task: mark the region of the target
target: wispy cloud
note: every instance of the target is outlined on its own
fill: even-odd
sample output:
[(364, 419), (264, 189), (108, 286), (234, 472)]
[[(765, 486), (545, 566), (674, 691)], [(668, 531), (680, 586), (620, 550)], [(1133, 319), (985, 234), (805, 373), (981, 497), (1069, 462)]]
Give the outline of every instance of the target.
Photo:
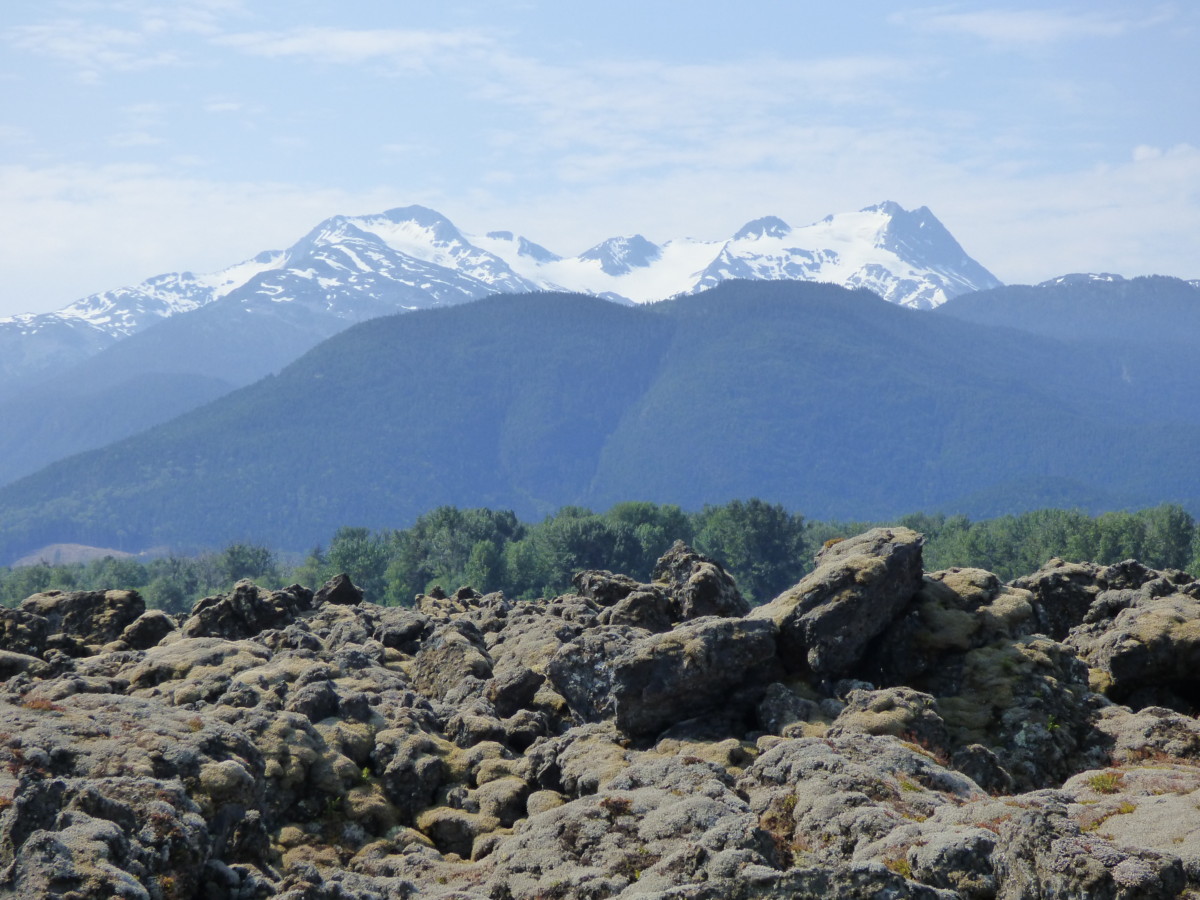
[(125, 132), (113, 135), (107, 140), (110, 147), (123, 149), (158, 146), (165, 143), (164, 139), (144, 131), (137, 131), (133, 132)]
[(39, 23), (11, 27), (0, 32), (0, 36), (16, 49), (50, 58), (75, 69), (83, 82), (97, 82), (107, 71), (133, 71), (180, 64), (188, 57), (179, 36), (214, 36), (222, 31), (227, 20), (238, 20), (246, 15), (244, 0), (180, 0), (174, 4), (151, 0), (70, 0), (56, 6), (68, 14)]
[(882, 55), (856, 55), (806, 59), (758, 58), (715, 63), (679, 63), (660, 60), (580, 59), (571, 63), (552, 63), (511, 50), (502, 34), (468, 30), (429, 30), (303, 28), (284, 31), (229, 34), (216, 39), (219, 44), (268, 59), (316, 61), (332, 65), (365, 66), (395, 74), (433, 71), (466, 92), (481, 121), (497, 122), (486, 138), (495, 152), (510, 157), (507, 168), (525, 166), (528, 174), (556, 175), (577, 183), (721, 157), (731, 165), (755, 165), (756, 159), (740, 159), (718, 146), (726, 141), (768, 156), (780, 152), (785, 122), (804, 118), (806, 111), (837, 122), (848, 108), (874, 107), (883, 121), (894, 115), (894, 89), (918, 75), (924, 63)]
[(17, 49), (53, 58), (78, 70), (82, 81), (95, 81), (106, 70), (132, 71), (177, 63), (179, 58), (174, 51), (152, 46), (145, 32), (135, 30), (101, 26), (79, 20), (59, 20), (51, 23), (13, 27), (4, 32), (8, 42)]
[(914, 77), (920, 65), (889, 57), (850, 57), (809, 60), (764, 59), (738, 62), (688, 65), (659, 62), (582, 62), (572, 67), (513, 57), (496, 57), (489, 79), (481, 79), (474, 90), (486, 103), (516, 110), (512, 127), (493, 134), (493, 140), (515, 159), (538, 157), (536, 165), (545, 166), (544, 151), (553, 151), (556, 171), (571, 182), (621, 177), (681, 165), (753, 167), (794, 152), (812, 128), (835, 130), (848, 110), (874, 109), (883, 128), (893, 116), (893, 88)]
[(1040, 8), (1018, 9), (999, 8), (962, 11), (956, 5), (893, 13), (890, 19), (894, 23), (924, 31), (968, 35), (998, 44), (1015, 45), (1042, 45), (1087, 38), (1118, 38), (1136, 29), (1164, 22), (1172, 17), (1168, 10), (1147, 11), (1139, 17), (1119, 16), (1102, 12), (1078, 12)]
[(404, 69), (425, 68), (437, 62), (453, 62), (451, 54), (487, 48), (492, 42), (482, 34), (471, 31), (440, 31), (395, 29), (361, 30), (312, 27), (279, 32), (260, 32), (227, 34), (215, 39), (217, 43), (254, 55), (272, 58), (294, 57), (332, 63), (347, 64), (384, 61)]
[[(285, 182), (235, 181), (178, 176), (156, 166), (0, 166), (0, 270), (6, 273), (5, 289), (0, 299), (0, 315), (59, 307), (95, 291), (138, 282), (154, 274), (171, 271), (214, 271), (266, 249), (288, 246), (319, 220), (334, 214), (378, 211), (394, 205), (395, 195), (386, 189), (353, 192)], [(413, 201), (437, 205), (437, 197), (413, 195)]]

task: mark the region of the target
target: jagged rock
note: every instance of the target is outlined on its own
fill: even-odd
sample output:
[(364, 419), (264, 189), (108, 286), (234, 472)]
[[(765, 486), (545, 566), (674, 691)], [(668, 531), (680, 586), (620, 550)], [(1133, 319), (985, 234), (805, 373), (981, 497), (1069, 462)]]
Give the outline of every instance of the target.
[(514, 715), (530, 704), (545, 680), (545, 676), (525, 666), (509, 664), (502, 667), (498, 666), (493, 669), (493, 676), (484, 690), (484, 697), (495, 706), (498, 716), (507, 717)]
[(1041, 808), (1022, 810), (1000, 826), (998, 845), (993, 857), (997, 877), (1002, 885), (999, 897), (1057, 896), (1094, 898), (1101, 900), (1134, 897), (1155, 900), (1178, 897), (1187, 883), (1182, 864), (1178, 857), (1155, 852), (1122, 847), (1094, 835), (1083, 835), (1068, 815), (1064, 805), (1048, 804)]
[(313, 605), (317, 606), (327, 603), (343, 605), (354, 605), (362, 602), (364, 595), (361, 589), (354, 585), (347, 574), (342, 573), (335, 576), (324, 584), (316, 593), (313, 598)]
[(644, 629), (653, 632), (664, 632), (670, 630), (674, 620), (678, 618), (676, 605), (664, 590), (657, 586), (640, 586), (613, 605), (602, 610), (596, 620), (603, 625), (625, 625)]
[(395, 807), (399, 818), (410, 823), (420, 810), (431, 805), (435, 793), (447, 776), (446, 758), (450, 748), (432, 736), (424, 733), (413, 734), (397, 730), (380, 732), (376, 737), (372, 768), (379, 773), (383, 791)]
[(657, 562), (652, 573), (652, 581), (665, 587), (673, 600), (679, 621), (708, 616), (743, 617), (750, 611), (749, 605), (740, 594), (732, 577), (716, 562), (696, 552), (681, 541), (677, 541)]
[(835, 738), (807, 738), (779, 741), (749, 766), (737, 785), (764, 827), (795, 853), (797, 862), (828, 865), (850, 859), (860, 862), (891, 858), (920, 824), (942, 809), (986, 797), (975, 783), (935, 761), (926, 751), (892, 737), (848, 733)]
[(562, 735), (536, 742), (525, 754), (529, 764), (530, 780), (537, 787), (574, 797), (595, 793), (628, 767), (633, 756), (632, 752), (610, 723), (592, 723), (571, 729)]
[(492, 677), (492, 663), (481, 634), (470, 622), (458, 621), (436, 627), (416, 655), (415, 682), (420, 692), (439, 700), (446, 700), (452, 693), (464, 698), (467, 694), (462, 689), (467, 679), (479, 686), (478, 690), (483, 691), (483, 682)]
[(183, 636), (190, 638), (217, 637), (233, 640), (252, 638), (267, 629), (281, 629), (287, 627), (301, 612), (311, 608), (312, 594), (306, 590), (264, 591), (248, 580), (238, 582), (229, 594), (206, 598), (197, 602), (181, 629)]
[(431, 626), (429, 618), (414, 610), (399, 608), (386, 608), (381, 611), (378, 623), (372, 637), (386, 647), (398, 650), (410, 655), (415, 653)]
[(177, 627), (175, 620), (169, 615), (161, 610), (147, 610), (125, 628), (119, 636), (119, 642), (133, 650), (145, 650), (157, 644)]
[(982, 744), (994, 753), (1020, 789), (1026, 790), (1059, 782), (1080, 767), (1086, 768), (1098, 761), (1086, 667), (1065, 646), (1036, 634), (1013, 641), (1000, 641), (966, 653), (958, 670), (946, 673), (944, 680), (931, 679), (926, 689), (937, 697), (939, 709), (955, 746)]
[(546, 671), (551, 680), (583, 722), (613, 717), (619, 729), (630, 735), (646, 738), (683, 719), (739, 704), (754, 708), (774, 673), (775, 629), (771, 622), (709, 617), (680, 625), (674, 630), (659, 635), (619, 626), (603, 626), (590, 630), (558, 651)]
[(1163, 707), (1147, 707), (1135, 712), (1124, 706), (1109, 705), (1099, 709), (1094, 720), (1095, 729), (1101, 737), (1103, 749), (1115, 763), (1133, 763), (1144, 760), (1171, 760), (1192, 761), (1200, 759), (1200, 720)]
[(908, 688), (889, 688), (871, 691), (858, 689), (850, 692), (845, 699), (846, 705), (829, 730), (829, 737), (850, 733), (896, 736), (928, 748), (946, 748), (948, 740), (945, 723), (937, 711), (937, 703), (934, 697)]
[(199, 604), (183, 628), (153, 610), (114, 626), (120, 606), (63, 604), (57, 619), (23, 609), (0, 612), (0, 895), (382, 900), (426, 896), (452, 900), (616, 895), (702, 900), (851, 897), (996, 900), (1024, 897), (1167, 897), (1200, 890), (1200, 723), (1163, 705), (1131, 710), (1089, 690), (1098, 686), (1119, 700), (1188, 702), (1191, 675), (1166, 657), (1191, 652), (1189, 631), (1200, 586), (1182, 572), (1156, 572), (1131, 561), (1106, 567), (1054, 563), (1008, 587), (981, 569), (954, 569), (913, 577), (920, 541), (895, 528), (830, 546), (807, 583), (821, 602), (762, 615), (694, 617), (721, 575), (684, 547), (674, 547), (654, 585), (597, 570), (577, 579), (582, 594), (526, 603), (468, 589), (430, 594), (417, 610), (322, 601), (298, 587), (271, 593), (246, 584)]
[(336, 715), (339, 710), (339, 698), (335, 688), (328, 680), (305, 684), (289, 694), (285, 707), (288, 711), (297, 713), (304, 716), (314, 723)]
[(1097, 594), (1088, 622), (1072, 630), (1067, 642), (1091, 668), (1099, 672), (1092, 682), (1114, 700), (1137, 706), (1159, 705), (1194, 714), (1200, 706), (1200, 636), (1200, 590), (1185, 593), (1165, 578), (1144, 581), (1137, 589), (1107, 590)]
[(1063, 640), (1072, 627), (1082, 622), (1089, 607), (1101, 589), (1101, 574), (1103, 567), (1088, 563), (1081, 564), (1069, 563), (1057, 558), (1053, 558), (1036, 572), (1013, 581), (1013, 586), (1030, 591), (1033, 596), (1039, 630), (1056, 640)]
[(679, 721), (715, 711), (753, 710), (777, 672), (775, 668), (776, 632), (772, 622), (708, 617), (688, 622), (667, 633), (640, 638), (612, 662), (611, 695), (617, 728), (630, 735), (648, 737)]
[(20, 609), (0, 608), (0, 649), (9, 652), (31, 657), (40, 656), (46, 645), (50, 624), (46, 617)]
[(888, 627), (892, 620), (919, 591), (922, 583), (921, 550), (923, 537), (907, 528), (879, 529), (833, 544), (818, 555), (817, 568), (794, 587), (748, 615), (750, 619), (768, 620), (778, 625), (781, 660), (793, 671), (809, 672), (821, 678), (844, 676), (858, 664), (869, 642)]
[(517, 824), (513, 837), (499, 844), (494, 851), (495, 869), (488, 885), (492, 895), (516, 898), (614, 896), (626, 890), (648, 896), (668, 896), (674, 886), (710, 882), (714, 888), (729, 890), (743, 872), (757, 866), (769, 873), (777, 862), (775, 846), (744, 801), (734, 792), (731, 778), (716, 765), (676, 756), (633, 764), (598, 794), (545, 810)]
[(787, 726), (800, 722), (807, 722), (820, 716), (820, 706), (813, 701), (799, 696), (780, 682), (768, 685), (763, 698), (758, 705), (757, 711), (759, 726), (763, 731), (773, 734), (783, 734)]
[(581, 595), (594, 601), (601, 607), (613, 606), (641, 586), (638, 581), (628, 576), (614, 573), (604, 570), (585, 570), (575, 574), (571, 581)]
[(904, 858), (914, 879), (928, 885), (953, 891), (955, 896), (967, 900), (990, 900), (996, 896), (997, 882), (991, 858), (997, 842), (997, 835), (985, 828), (970, 828), (931, 833), (919, 843), (913, 845)]
[(588, 630), (569, 642), (561, 644), (546, 665), (546, 675), (558, 693), (562, 695), (578, 718), (585, 722), (593, 722), (613, 715), (615, 711), (611, 687), (614, 661), (636, 641), (650, 635), (647, 631), (626, 626), (601, 626)]
[(77, 591), (73, 592), (51, 591), (33, 595), (20, 603), (20, 611), (46, 619), (48, 634), (67, 633), (82, 645), (104, 645), (118, 639), (124, 629), (145, 611), (145, 603), (136, 591)]
[(978, 569), (953, 568), (948, 570), (926, 574), (919, 592), (895, 620), (872, 641), (860, 669), (880, 684), (891, 685), (916, 684), (927, 672), (943, 670), (957, 665), (963, 653), (1003, 639), (1014, 639), (1037, 630), (1030, 591), (1003, 585), (994, 574)]

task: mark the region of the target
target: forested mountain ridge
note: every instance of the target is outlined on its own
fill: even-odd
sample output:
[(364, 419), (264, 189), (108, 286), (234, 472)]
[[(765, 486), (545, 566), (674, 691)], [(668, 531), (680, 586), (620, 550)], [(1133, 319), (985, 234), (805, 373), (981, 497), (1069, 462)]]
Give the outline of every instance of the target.
[[(1133, 359), (1134, 376), (1101, 349), (905, 309), (865, 292), (803, 282), (730, 282), (706, 292), (650, 306), (623, 307), (580, 294), (499, 295), (473, 304), (373, 320), (338, 334), (280, 373), (134, 438), (62, 462), (0, 490), (0, 560), (56, 541), (135, 549), (158, 545), (199, 546), (249, 538), (280, 548), (305, 549), (350, 521), (371, 528), (400, 528), (439, 505), (509, 509), (531, 519), (575, 502), (601, 508), (630, 498), (692, 507), (755, 495), (820, 518), (883, 518), (922, 509), (995, 515), (1043, 506), (1046, 492), (1056, 491), (1056, 505), (1114, 508), (1179, 501), (1194, 511), (1200, 476), (1193, 464), (1200, 425), (1178, 414), (1200, 391), (1200, 375), (1184, 367), (1165, 383), (1143, 375), (1164, 372), (1162, 359)], [(981, 496), (980, 509), (963, 508), (970, 495)]]
[(57, 312), (0, 318), (0, 419), (10, 426), (0, 433), (0, 484), (5, 484), (64, 457), (134, 434), (280, 369), (323, 340), (354, 323), (383, 315), (464, 302), (494, 293), (536, 290), (577, 291), (626, 303), (650, 301), (708, 288), (729, 279), (801, 279), (869, 288), (894, 303), (927, 309), (966, 291), (996, 286), (1000, 283), (965, 251), (927, 207), (910, 211), (890, 201), (794, 229), (776, 217), (756, 218), (724, 242), (678, 238), (656, 245), (640, 235), (612, 238), (568, 259), (508, 231), (466, 235), (437, 211), (413, 205), (366, 216), (335, 216), (320, 223), (285, 251), (271, 250), (212, 274), (168, 273), (133, 286), (92, 294)]
[(1133, 341), (1141, 343), (1200, 345), (1200, 283), (1164, 276), (1145, 276), (1129, 279), (1110, 274), (1073, 274), (1034, 285), (1006, 285), (955, 297), (937, 309), (938, 313), (982, 324), (1007, 326), (1068, 341)]

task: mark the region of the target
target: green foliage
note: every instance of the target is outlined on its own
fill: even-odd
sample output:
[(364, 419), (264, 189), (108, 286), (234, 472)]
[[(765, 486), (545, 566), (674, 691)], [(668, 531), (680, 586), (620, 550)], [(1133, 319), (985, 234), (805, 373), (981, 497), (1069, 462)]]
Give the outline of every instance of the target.
[(275, 555), (269, 548), (249, 543), (232, 543), (218, 555), (217, 564), (223, 581), (234, 583), (243, 579), (250, 579), (262, 583), (278, 581), (279, 573)]
[(809, 521), (779, 505), (752, 498), (688, 513), (675, 506), (641, 502), (620, 503), (601, 514), (579, 506), (566, 507), (534, 524), (523, 524), (512, 511), (441, 506), (421, 516), (411, 528), (387, 531), (347, 526), (336, 530), (327, 550), (316, 547), (302, 564), (286, 571), (267, 548), (235, 542), (219, 552), (192, 557), (170, 556), (147, 561), (111, 557), (86, 563), (0, 569), (0, 602), (10, 606), (37, 592), (55, 589), (139, 589), (151, 607), (185, 613), (198, 598), (226, 590), (244, 576), (266, 586), (295, 581), (315, 588), (334, 575), (345, 571), (373, 603), (410, 604), (414, 596), (438, 586), (449, 592), (467, 584), (482, 592), (501, 591), (514, 600), (553, 596), (570, 590), (572, 575), (583, 569), (607, 569), (647, 581), (657, 559), (676, 540), (684, 540), (725, 566), (749, 601), (766, 602), (810, 572), (814, 555), (826, 542), (862, 532), (876, 524), (900, 524), (926, 534), (924, 557), (926, 570), (963, 566), (986, 568), (1007, 580), (1032, 572), (1052, 557), (1109, 564), (1133, 557), (1153, 568), (1183, 568), (1200, 577), (1200, 527), (1181, 506), (1166, 505), (1134, 512), (1106, 513), (1093, 517), (1077, 511), (1046, 509), (1020, 515), (973, 521), (964, 516), (913, 514), (891, 523)]
[(696, 547), (701, 552), (720, 560), (730, 570), (738, 573), (738, 584), (744, 596), (752, 603), (765, 603), (800, 579), (809, 566), (804, 520), (800, 515), (788, 513), (781, 505), (770, 505), (756, 498), (747, 502), (735, 501), (720, 507), (706, 506), (697, 517)]
[[(0, 560), (12, 560), (54, 542), (120, 549), (219, 546), (233, 535), (289, 552), (314, 546), (350, 522), (383, 537), (439, 509), (504, 508), (530, 523), (568, 505), (588, 506), (601, 521), (576, 523), (535, 550), (551, 568), (525, 578), (530, 554), (507, 555), (508, 537), (483, 530), (442, 550), (419, 544), (383, 583), (392, 600), (405, 602), (433, 581), (463, 580), (475, 544), (490, 540), (505, 564), (481, 547), (469, 578), (520, 592), (563, 583), (557, 568), (611, 549), (608, 565), (643, 573), (667, 535), (676, 536), (691, 517), (619, 502), (634, 497), (695, 510), (733, 498), (763, 497), (817, 520), (891, 517), (913, 509), (942, 509), (990, 517), (1042, 507), (1117, 509), (1169, 498), (1200, 504), (1200, 472), (1194, 464), (1200, 429), (1194, 415), (1200, 376), (1192, 354), (1074, 342), (895, 307), (867, 292), (802, 282), (729, 282), (700, 294), (635, 309), (580, 295), (533, 293), (376, 319), (343, 331), (280, 372), (127, 440), (71, 457), (0, 488)], [(1077, 324), (1090, 321), (1082, 293), (1066, 310)], [(758, 573), (747, 590), (765, 597), (774, 576)], [(314, 558), (310, 572), (326, 571), (330, 561)]]

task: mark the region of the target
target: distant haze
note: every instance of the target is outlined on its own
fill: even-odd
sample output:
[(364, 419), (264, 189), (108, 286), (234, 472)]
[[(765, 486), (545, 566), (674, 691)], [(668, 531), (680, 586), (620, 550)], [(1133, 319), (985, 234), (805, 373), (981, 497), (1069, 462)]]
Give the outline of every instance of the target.
[(276, 0), (44, 0), (17, 0), (0, 8), (0, 315), (56, 309), (88, 294), (173, 271), (213, 272), (267, 248), (291, 245), (314, 221), (417, 203), (436, 208), (471, 234), (510, 229), (565, 257), (635, 229), (654, 243), (678, 236), (722, 240), (751, 218), (776, 214), (797, 227), (889, 197), (909, 208), (929, 206), (972, 256), (1007, 283), (1035, 282), (1078, 270), (1200, 278), (1200, 117), (1195, 116), (1200, 8), (1186, 3), (919, 3), (791, 4), (753, 0), (736, 8), (718, 2), (566, 4), (542, 0), (475, 0), (418, 5), (372, 0), (340, 5)]

